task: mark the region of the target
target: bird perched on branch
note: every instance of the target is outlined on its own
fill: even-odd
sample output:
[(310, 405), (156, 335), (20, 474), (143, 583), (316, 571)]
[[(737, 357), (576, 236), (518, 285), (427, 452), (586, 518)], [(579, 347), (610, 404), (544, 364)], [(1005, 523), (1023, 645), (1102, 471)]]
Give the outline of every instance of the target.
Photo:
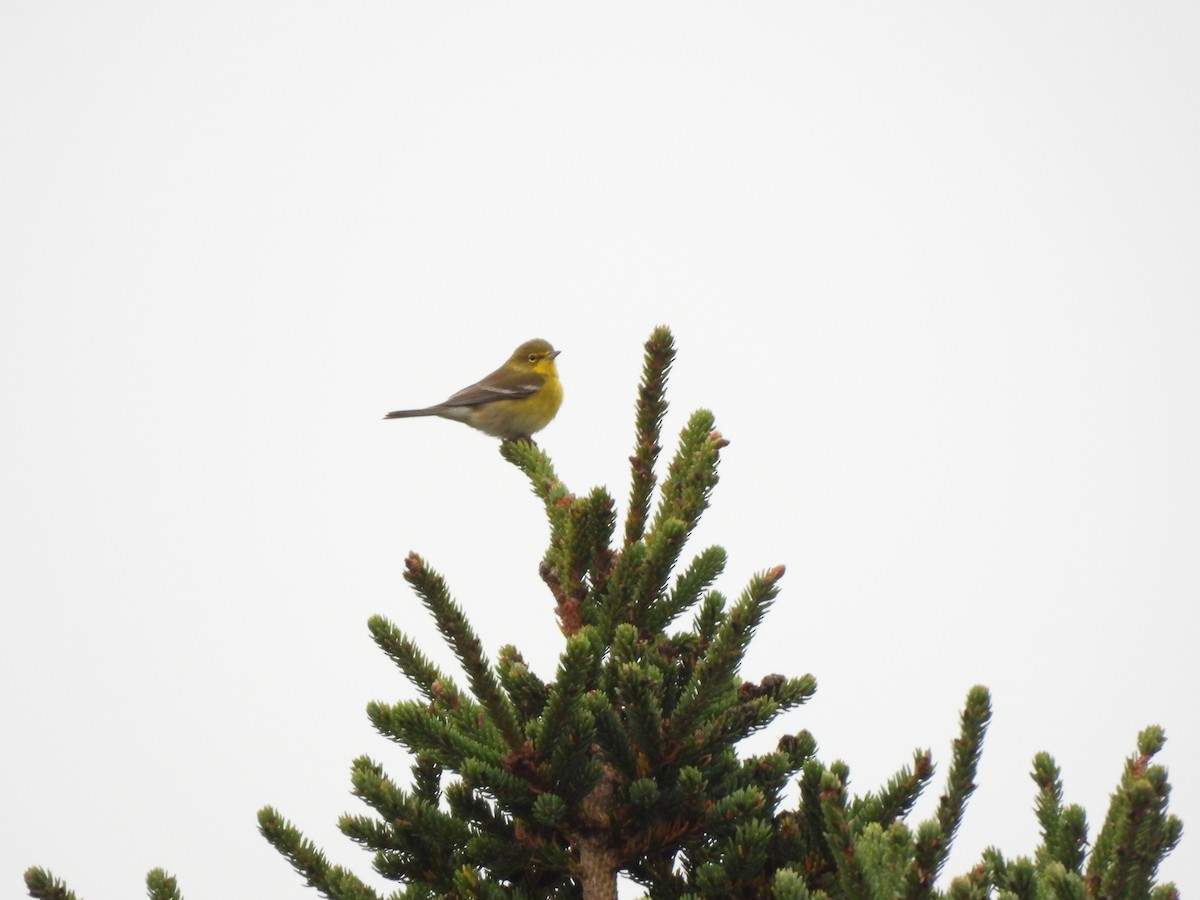
[(504, 439), (529, 438), (548, 424), (555, 416), (562, 402), (562, 389), (554, 359), (561, 353), (544, 340), (534, 339), (520, 345), (500, 368), (440, 403), (426, 408), (393, 411), (385, 415), (387, 419), (427, 416), (435, 416), (463, 422), (490, 435)]

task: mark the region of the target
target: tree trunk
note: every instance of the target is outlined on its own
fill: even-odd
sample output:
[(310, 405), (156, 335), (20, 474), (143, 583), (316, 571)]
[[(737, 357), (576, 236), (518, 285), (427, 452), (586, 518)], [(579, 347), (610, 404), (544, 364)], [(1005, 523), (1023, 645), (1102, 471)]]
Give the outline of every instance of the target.
[[(616, 786), (619, 776), (616, 770), (606, 762), (602, 762), (603, 775), (582, 804), (585, 827), (573, 835), (579, 854), (579, 881), (584, 900), (617, 900), (617, 871), (619, 863), (611, 829), (611, 823)], [(599, 756), (599, 748), (594, 746), (593, 753)]]
[(617, 865), (614, 851), (606, 835), (594, 835), (579, 838), (580, 863), (579, 868), (579, 879), (584, 900), (617, 900)]

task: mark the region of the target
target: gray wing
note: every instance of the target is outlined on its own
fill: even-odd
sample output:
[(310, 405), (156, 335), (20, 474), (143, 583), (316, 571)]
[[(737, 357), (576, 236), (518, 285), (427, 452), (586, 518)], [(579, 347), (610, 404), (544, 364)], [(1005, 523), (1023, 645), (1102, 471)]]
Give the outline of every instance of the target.
[(537, 391), (543, 385), (544, 377), (533, 372), (519, 380), (503, 385), (489, 384), (491, 377), (462, 389), (438, 405), (444, 407), (472, 406), (500, 399), (516, 399), (529, 396)]

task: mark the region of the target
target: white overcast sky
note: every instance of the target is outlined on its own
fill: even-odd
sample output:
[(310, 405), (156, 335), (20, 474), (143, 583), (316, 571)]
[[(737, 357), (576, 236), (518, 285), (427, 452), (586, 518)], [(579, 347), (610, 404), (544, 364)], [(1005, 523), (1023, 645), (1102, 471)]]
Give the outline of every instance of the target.
[(692, 408), (710, 406), (728, 439), (719, 486), (692, 549), (718, 542), (731, 554), (721, 589), (735, 595), (753, 572), (784, 562), (783, 592), (747, 662), (745, 676), (814, 673), (821, 687), (810, 705), (783, 718), (762, 743), (807, 726), (826, 760), (845, 759), (857, 793), (876, 788), (920, 747), (930, 747), (943, 775), (967, 689), (988, 684), (995, 707), (979, 780), (948, 874), (965, 872), (988, 844), (1025, 854), (1038, 842), (1029, 763), (1039, 749), (1053, 752), (1096, 831), (1139, 728), (1164, 725), (1175, 809), (1191, 831), (1161, 874), (1200, 891), (1200, 718), (1196, 612), (1200, 558), (1200, 7), (1187, 3), (730, 3), (62, 2), (0, 2), (0, 723), (0, 886), (14, 897), (26, 865), (47, 865), (88, 900), (137, 895), (149, 867), (175, 872), (188, 899), (311, 895), (256, 831), (255, 810), (274, 803), (335, 859), (373, 880), (368, 856), (335, 831), (339, 813), (363, 810), (349, 794), (349, 761), (366, 751), (406, 782), (405, 756), (368, 727), (366, 702), (412, 696), (364, 628), (374, 612), (402, 623), (447, 668), (454, 663), (400, 575), (411, 548), (444, 573), (492, 653), (511, 641), (549, 678), (562, 644), (537, 567), (547, 535), (539, 505), (491, 439), (444, 420), (380, 421), (386, 410), (435, 402), (495, 367), (521, 340), (540, 335), (560, 347), (566, 404), (540, 440), (573, 490), (607, 484), (624, 512), (642, 342), (658, 323), (677, 335), (668, 447)]

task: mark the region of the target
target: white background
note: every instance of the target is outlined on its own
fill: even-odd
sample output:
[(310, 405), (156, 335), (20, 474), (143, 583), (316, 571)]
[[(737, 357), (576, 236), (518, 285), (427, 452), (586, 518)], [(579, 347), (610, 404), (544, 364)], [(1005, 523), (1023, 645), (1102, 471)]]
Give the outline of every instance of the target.
[(744, 675), (815, 673), (820, 691), (767, 736), (811, 728), (825, 760), (846, 759), (856, 793), (873, 789), (927, 745), (944, 773), (964, 696), (975, 682), (992, 688), (995, 710), (978, 784), (947, 873), (962, 874), (989, 843), (1017, 855), (1037, 845), (1030, 759), (1050, 750), (1096, 831), (1139, 728), (1164, 725), (1175, 811), (1193, 831), (1161, 871), (1189, 894), (1200, 889), (1200, 723), (1195, 609), (1200, 575), (1200, 13), (1192, 3), (790, 3), (0, 3), (0, 685), (0, 886), (18, 896), (25, 866), (46, 865), (88, 899), (139, 895), (145, 870), (164, 865), (190, 898), (312, 895), (256, 831), (255, 810), (273, 803), (337, 860), (372, 880), (368, 857), (335, 831), (338, 813), (363, 810), (349, 794), (349, 761), (366, 751), (406, 783), (404, 754), (369, 729), (364, 704), (412, 694), (367, 636), (366, 618), (383, 612), (453, 665), (400, 573), (411, 548), (444, 573), (492, 653), (511, 641), (549, 678), (562, 642), (536, 569), (547, 537), (540, 506), (490, 438), (443, 420), (380, 421), (386, 410), (435, 402), (492, 369), (522, 340), (541, 335), (560, 347), (566, 404), (540, 440), (573, 490), (606, 484), (624, 511), (643, 340), (661, 322), (678, 338), (667, 448), (692, 408), (710, 406), (729, 440), (713, 505), (693, 542), (730, 550), (724, 592), (735, 595), (754, 571), (787, 563), (782, 595), (751, 652)]

